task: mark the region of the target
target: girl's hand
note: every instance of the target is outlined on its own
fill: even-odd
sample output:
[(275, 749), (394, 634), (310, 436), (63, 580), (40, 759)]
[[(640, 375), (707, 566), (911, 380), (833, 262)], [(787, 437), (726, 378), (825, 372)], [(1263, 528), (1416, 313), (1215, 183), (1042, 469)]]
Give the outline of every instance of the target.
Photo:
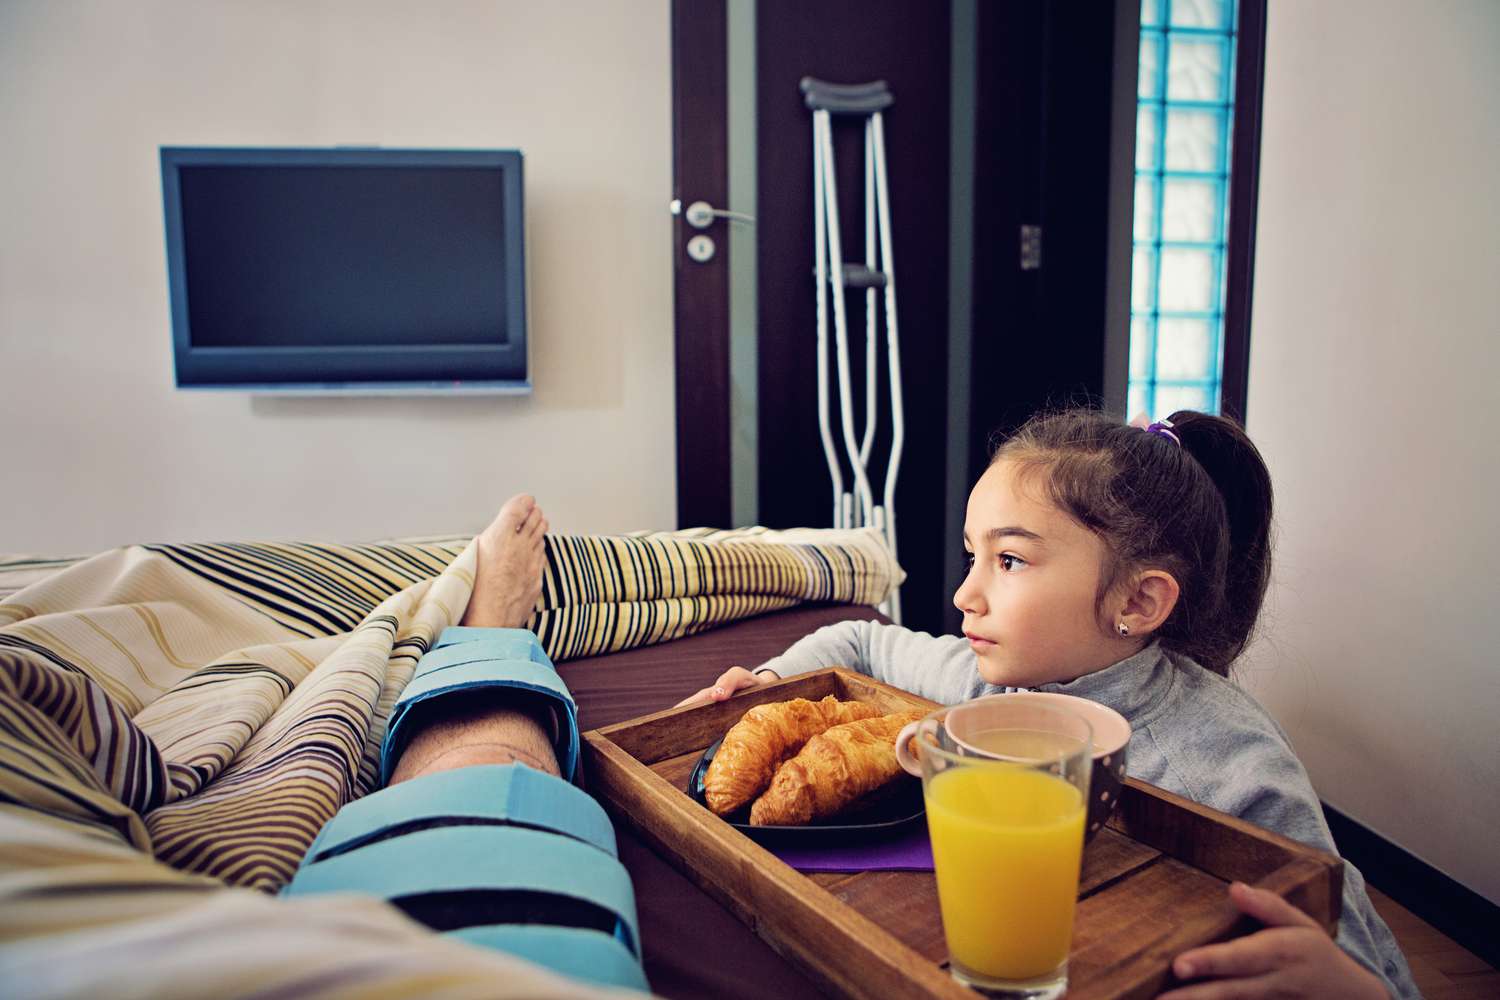
[(781, 678), (773, 671), (765, 670), (755, 674), (741, 666), (733, 666), (724, 673), (709, 687), (703, 689), (680, 702), (675, 707), (680, 707), (700, 702), (706, 703), (726, 700), (739, 690), (772, 682)]
[(1267, 925), (1267, 929), (1231, 941), (1192, 949), (1175, 958), (1172, 971), (1180, 979), (1213, 977), (1206, 981), (1161, 994), (1159, 1000), (1224, 1000), (1255, 997), (1341, 997), (1389, 1000), (1383, 983), (1339, 948), (1314, 920), (1274, 893), (1234, 882), (1229, 889), (1230, 898), (1240, 911)]

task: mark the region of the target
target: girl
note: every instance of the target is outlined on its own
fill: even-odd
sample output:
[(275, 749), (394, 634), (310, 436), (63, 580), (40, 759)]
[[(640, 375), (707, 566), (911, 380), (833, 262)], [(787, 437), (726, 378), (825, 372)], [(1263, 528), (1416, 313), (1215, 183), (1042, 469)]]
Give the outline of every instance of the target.
[[(953, 600), (964, 616), (964, 637), (928, 635), (864, 620), (825, 627), (753, 671), (735, 666), (692, 699), (724, 700), (738, 689), (840, 664), (947, 705), (1020, 687), (1067, 693), (1099, 701), (1121, 712), (1134, 727), (1128, 754), (1130, 775), (1324, 850), (1335, 851), (1317, 796), (1282, 730), (1255, 700), (1228, 679), (1231, 664), (1248, 643), (1268, 583), (1272, 490), (1265, 462), (1237, 424), (1219, 417), (1184, 410), (1159, 423), (1121, 425), (1090, 409), (1036, 417), (997, 449), (968, 501), (964, 542), (972, 563)], [(1236, 884), (1229, 892), (1237, 907), (1269, 926), (1256, 934), (1183, 953), (1173, 964), (1178, 978), (1205, 980), (1168, 995), (1180, 1000), (1253, 995), (1419, 997), (1395, 940), (1368, 900), (1359, 871), (1346, 863), (1337, 946), (1306, 916), (1273, 895)]]

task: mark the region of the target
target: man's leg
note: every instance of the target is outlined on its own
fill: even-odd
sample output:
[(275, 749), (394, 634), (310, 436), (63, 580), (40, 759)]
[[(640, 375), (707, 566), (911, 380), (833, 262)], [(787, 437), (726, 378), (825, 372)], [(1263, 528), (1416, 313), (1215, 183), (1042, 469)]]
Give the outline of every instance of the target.
[[(437, 706), (425, 713), (399, 758), (388, 784), (393, 785), (428, 773), (479, 764), (503, 764), (517, 761), (555, 776), (560, 772), (550, 733), (553, 722), (550, 711), (503, 690), (487, 697)], [(540, 594), (544, 557), (543, 537), (549, 525), (541, 509), (530, 495), (520, 494), (505, 503), (490, 526), (479, 537), (474, 590), (460, 624), (467, 627), (519, 628), (526, 625)]]
[(387, 788), (350, 803), (325, 826), (287, 892), (294, 895), (356, 890), (388, 899), (417, 921), (473, 944), (517, 954), (566, 974), (618, 986), (647, 989), (641, 966), (633, 887), (617, 856), (613, 827), (601, 806), (569, 781), (577, 765), (578, 741), (574, 703), (533, 634), (522, 630), (540, 596), (547, 520), (531, 497), (512, 497), (477, 541), (475, 587), (459, 627), (439, 635), (392, 712), (382, 765)]

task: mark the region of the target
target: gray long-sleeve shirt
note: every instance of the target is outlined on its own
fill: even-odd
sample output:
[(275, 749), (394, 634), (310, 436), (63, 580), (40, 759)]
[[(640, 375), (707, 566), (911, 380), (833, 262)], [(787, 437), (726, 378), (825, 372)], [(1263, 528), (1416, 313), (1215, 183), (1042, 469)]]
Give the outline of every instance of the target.
[[(1337, 853), (1312, 784), (1280, 726), (1252, 696), (1230, 681), (1154, 644), (1110, 667), (1066, 683), (1048, 684), (1036, 689), (1084, 697), (1119, 711), (1132, 725), (1127, 768), (1131, 776), (1320, 849)], [(956, 636), (939, 637), (869, 621), (849, 621), (827, 626), (795, 643), (786, 653), (763, 664), (784, 678), (832, 666), (844, 666), (945, 705), (1012, 690), (984, 683), (966, 640)], [(1359, 963), (1381, 977), (1390, 993), (1401, 998), (1420, 998), (1399, 945), (1368, 899), (1361, 873), (1346, 861), (1337, 943)]]

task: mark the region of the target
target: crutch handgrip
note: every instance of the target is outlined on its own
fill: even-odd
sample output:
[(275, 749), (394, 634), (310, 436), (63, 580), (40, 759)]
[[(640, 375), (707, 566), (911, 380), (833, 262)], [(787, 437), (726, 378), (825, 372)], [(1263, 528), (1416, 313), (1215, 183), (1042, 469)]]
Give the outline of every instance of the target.
[(805, 76), (799, 83), (807, 107), (815, 111), (824, 110), (836, 114), (869, 114), (891, 106), (894, 99), (885, 82), (880, 80), (865, 84), (835, 84)]

